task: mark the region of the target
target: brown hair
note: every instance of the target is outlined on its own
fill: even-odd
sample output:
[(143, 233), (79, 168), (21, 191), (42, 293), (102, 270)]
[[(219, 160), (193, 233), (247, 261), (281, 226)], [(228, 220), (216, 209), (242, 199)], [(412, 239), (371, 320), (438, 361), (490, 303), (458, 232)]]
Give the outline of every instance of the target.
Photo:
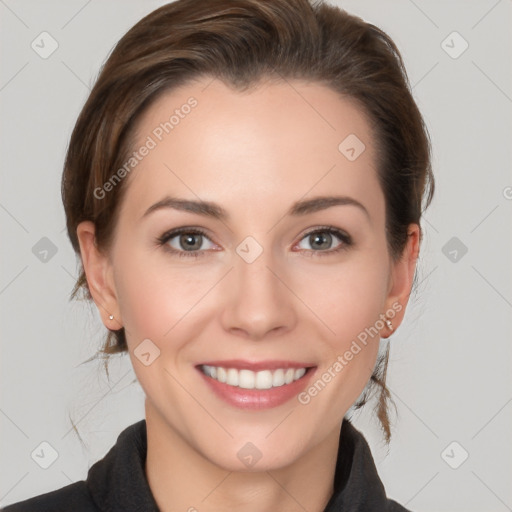
[[(67, 231), (75, 252), (81, 255), (76, 230), (80, 221), (91, 220), (96, 226), (96, 245), (107, 252), (112, 242), (120, 205), (126, 186), (122, 181), (101, 199), (94, 194), (126, 160), (131, 148), (137, 119), (161, 94), (202, 76), (219, 78), (240, 92), (264, 78), (297, 79), (324, 84), (357, 104), (372, 123), (378, 155), (378, 173), (386, 204), (386, 229), (389, 251), (395, 261), (403, 253), (408, 237), (407, 227), (411, 223), (419, 223), (423, 210), (430, 204), (434, 189), (428, 131), (413, 98), (403, 61), (398, 49), (388, 35), (373, 25), (332, 5), (304, 0), (179, 0), (163, 6), (143, 18), (121, 38), (106, 61), (74, 128), (68, 148), (62, 180), (62, 195), (67, 221)], [(364, 405), (375, 385), (381, 389), (376, 411), (388, 445), (391, 436), (387, 404), (391, 397), (385, 384), (389, 350), (388, 344), (384, 356), (379, 358), (365, 392), (355, 405), (356, 410)], [(125, 332), (123, 328), (109, 333), (99, 354), (107, 360), (110, 355), (127, 351)], [(79, 277), (71, 294), (72, 300), (82, 288), (87, 301), (92, 300), (82, 264)]]

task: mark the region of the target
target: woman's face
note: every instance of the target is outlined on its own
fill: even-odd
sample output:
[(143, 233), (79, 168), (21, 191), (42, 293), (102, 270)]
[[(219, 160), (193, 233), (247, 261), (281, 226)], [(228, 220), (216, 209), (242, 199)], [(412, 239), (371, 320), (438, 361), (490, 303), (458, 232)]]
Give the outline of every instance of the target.
[[(386, 311), (396, 328), (401, 321), (412, 281), (416, 254), (395, 264), (388, 253), (385, 232), (385, 200), (377, 178), (375, 145), (366, 119), (358, 108), (323, 85), (295, 81), (266, 84), (243, 93), (235, 92), (216, 79), (186, 85), (159, 98), (139, 121), (134, 160), (127, 164), (127, 189), (121, 207), (114, 243), (107, 258), (87, 250), (88, 222), (78, 228), (89, 285), (106, 325), (113, 330), (124, 325), (132, 364), (146, 395), (146, 420), (162, 429), (172, 430), (200, 455), (228, 470), (248, 469), (247, 457), (258, 457), (257, 470), (286, 466), (326, 439), (337, 438), (342, 417), (359, 396), (372, 374), (381, 338), (391, 334), (382, 320)], [(203, 373), (201, 364), (215, 367), (214, 374), (224, 384)], [(413, 231), (412, 243), (417, 243), (417, 231)], [(287, 385), (291, 375), (299, 380)]]

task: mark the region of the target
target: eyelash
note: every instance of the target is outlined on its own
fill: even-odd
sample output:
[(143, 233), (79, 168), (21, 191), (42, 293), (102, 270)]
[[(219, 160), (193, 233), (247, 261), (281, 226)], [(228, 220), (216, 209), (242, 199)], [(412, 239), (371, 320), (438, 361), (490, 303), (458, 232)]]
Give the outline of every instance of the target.
[[(179, 257), (187, 257), (196, 258), (205, 256), (207, 251), (203, 250), (195, 251), (180, 251), (170, 247), (166, 243), (171, 239), (184, 233), (196, 235), (201, 235), (209, 239), (206, 232), (199, 228), (195, 228), (182, 227), (167, 232), (160, 236), (156, 240), (158, 246), (164, 246), (165, 250)], [(301, 240), (317, 233), (326, 233), (333, 234), (342, 241), (341, 245), (334, 249), (316, 251), (312, 250), (302, 249), (312, 257), (320, 256), (321, 257), (336, 254), (346, 250), (353, 245), (352, 238), (344, 232), (332, 226), (320, 226), (304, 234)]]

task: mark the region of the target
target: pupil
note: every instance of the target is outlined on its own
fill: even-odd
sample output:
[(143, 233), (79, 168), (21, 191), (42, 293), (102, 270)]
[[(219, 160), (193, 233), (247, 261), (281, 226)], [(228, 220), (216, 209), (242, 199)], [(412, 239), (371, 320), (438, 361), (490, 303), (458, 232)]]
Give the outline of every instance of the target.
[[(331, 235), (329, 234), (326, 236), (316, 233), (318, 234), (313, 235), (315, 242), (316, 243), (319, 239), (320, 241), (320, 248), (328, 248)], [(322, 238), (324, 242), (322, 245)]]
[[(181, 241), (184, 246), (190, 249), (198, 249), (202, 243), (194, 243), (194, 239), (197, 237), (198, 238), (202, 235), (192, 235), (181, 235)], [(331, 235), (319, 234), (318, 233), (311, 236), (314, 238), (313, 246), (319, 242), (319, 248), (326, 248), (330, 245), (330, 241)]]
[(189, 234), (187, 235), (182, 235), (181, 238), (181, 242), (184, 247), (191, 249), (197, 249), (200, 247), (201, 243), (194, 243), (194, 239), (198, 237), (200, 237), (200, 235)]

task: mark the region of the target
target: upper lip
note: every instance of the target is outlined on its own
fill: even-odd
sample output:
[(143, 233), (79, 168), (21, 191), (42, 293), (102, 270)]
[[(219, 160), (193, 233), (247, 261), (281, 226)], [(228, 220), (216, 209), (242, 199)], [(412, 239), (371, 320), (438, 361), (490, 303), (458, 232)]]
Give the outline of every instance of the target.
[(255, 371), (293, 368), (307, 368), (316, 366), (310, 363), (305, 363), (286, 360), (269, 360), (253, 362), (250, 361), (237, 359), (238, 360), (218, 360), (201, 363), (196, 366), (203, 366), (203, 365), (227, 368), (232, 368), (241, 370), (244, 369)]

